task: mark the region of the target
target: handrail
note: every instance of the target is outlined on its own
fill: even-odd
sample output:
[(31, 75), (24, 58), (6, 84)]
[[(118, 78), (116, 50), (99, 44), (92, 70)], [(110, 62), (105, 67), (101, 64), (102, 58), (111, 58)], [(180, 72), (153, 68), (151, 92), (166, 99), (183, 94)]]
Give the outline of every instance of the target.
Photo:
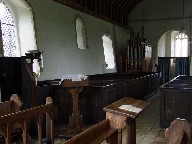
[(20, 111), (13, 113), (8, 114), (0, 117), (0, 128), (4, 134), (6, 138), (6, 144), (10, 144), (11, 142), (11, 137), (10, 139), (11, 131), (12, 129), (15, 124), (18, 123), (20, 124), (23, 131), (23, 142), (24, 144), (28, 144), (28, 125), (32, 117), (36, 118), (37, 122), (38, 130), (38, 140), (39, 144), (42, 144), (42, 122), (44, 114), (46, 114), (46, 133), (47, 137), (49, 137), (51, 141), (51, 143), (54, 143), (53, 120), (53, 108), (52, 98), (51, 100), (49, 96), (46, 100), (46, 104), (32, 108)]

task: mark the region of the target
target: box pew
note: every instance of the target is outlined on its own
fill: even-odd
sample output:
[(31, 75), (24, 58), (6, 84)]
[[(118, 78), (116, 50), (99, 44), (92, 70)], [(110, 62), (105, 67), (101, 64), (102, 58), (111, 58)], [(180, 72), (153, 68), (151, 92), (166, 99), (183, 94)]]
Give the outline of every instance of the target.
[(24, 144), (28, 144), (29, 142), (29, 135), (28, 131), (29, 125), (31, 119), (34, 118), (36, 119), (36, 123), (38, 127), (38, 143), (41, 144), (42, 144), (42, 123), (43, 117), (46, 113), (46, 136), (50, 139), (51, 143), (54, 143), (54, 139), (53, 122), (53, 106), (52, 99), (49, 97), (46, 98), (46, 103), (47, 104), (36, 107), (35, 107), (28, 109), (23, 110), (19, 110), (19, 108), (21, 105), (21, 103), (17, 97), (13, 97), (16, 99), (12, 99), (12, 96), (10, 102), (6, 102), (0, 103), (1, 113), (2, 114), (0, 118), (0, 127), (1, 135), (5, 136), (5, 143), (7, 144), (11, 144), (11, 133), (16, 129), (22, 129), (23, 137), (23, 142)]
[[(145, 100), (151, 97), (151, 95), (152, 95), (158, 91), (160, 84), (160, 73), (148, 72), (129, 72), (127, 73), (118, 73), (102, 74), (90, 75), (89, 77), (90, 81), (101, 80), (106, 81), (112, 80), (117, 81), (121, 81), (125, 82), (126, 81), (132, 85), (131, 90), (132, 90), (131, 92), (136, 92), (130, 96), (138, 99), (142, 99)], [(129, 92), (130, 94), (130, 91), (128, 91)]]
[(161, 127), (165, 127), (169, 126), (174, 119), (179, 118), (185, 119), (190, 122), (191, 122), (192, 112), (192, 81), (191, 83), (192, 77), (188, 76), (179, 76), (177, 77), (165, 84), (160, 87), (160, 125)]
[[(128, 73), (115, 73), (103, 74), (89, 75), (89, 81), (90, 85), (88, 87), (84, 87), (83, 91), (79, 95), (79, 110), (82, 115), (83, 123), (88, 124), (97, 123), (105, 118), (105, 114), (102, 109), (102, 108), (111, 103), (125, 97), (129, 97), (139, 99), (145, 100), (151, 97), (151, 95), (158, 91), (160, 82), (160, 73), (154, 73), (138, 72), (134, 73), (130, 72)], [(54, 85), (59, 82), (58, 81), (46, 81), (45, 84), (49, 86), (52, 85), (54, 88), (54, 96), (56, 103), (58, 107), (58, 114), (59, 118), (58, 118), (57, 122), (61, 122), (68, 123), (68, 118), (72, 111), (72, 99), (70, 93), (64, 88), (60, 84)]]

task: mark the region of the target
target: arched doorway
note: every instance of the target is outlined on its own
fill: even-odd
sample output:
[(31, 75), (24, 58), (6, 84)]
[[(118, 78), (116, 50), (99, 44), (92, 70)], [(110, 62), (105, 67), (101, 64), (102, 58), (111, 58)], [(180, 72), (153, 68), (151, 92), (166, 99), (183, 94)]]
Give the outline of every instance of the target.
[(158, 58), (158, 68), (159, 70), (162, 74), (162, 83), (168, 82), (171, 79), (178, 75), (188, 75), (189, 73), (189, 51), (188, 36), (184, 33), (182, 33), (178, 31), (168, 31), (162, 35), (158, 43), (158, 54), (157, 52)]

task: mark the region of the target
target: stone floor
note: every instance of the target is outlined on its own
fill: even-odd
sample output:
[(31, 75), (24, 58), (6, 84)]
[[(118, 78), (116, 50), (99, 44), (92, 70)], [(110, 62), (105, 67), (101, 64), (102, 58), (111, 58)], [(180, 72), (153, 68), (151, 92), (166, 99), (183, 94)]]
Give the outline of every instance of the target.
[[(164, 133), (165, 129), (163, 129), (159, 128), (159, 94), (157, 94), (148, 100), (149, 101), (151, 102), (150, 106), (146, 109), (144, 111), (137, 119), (136, 122), (136, 144), (158, 144), (166, 142), (166, 140), (164, 136)], [(65, 140), (66, 139), (62, 138), (62, 130), (63, 132), (66, 130), (65, 127), (56, 125), (55, 128), (55, 133), (56, 137), (55, 142), (57, 144), (62, 144)], [(127, 143), (126, 142), (126, 132), (124, 128), (123, 133), (123, 144)], [(104, 141), (103, 144), (105, 143)]]

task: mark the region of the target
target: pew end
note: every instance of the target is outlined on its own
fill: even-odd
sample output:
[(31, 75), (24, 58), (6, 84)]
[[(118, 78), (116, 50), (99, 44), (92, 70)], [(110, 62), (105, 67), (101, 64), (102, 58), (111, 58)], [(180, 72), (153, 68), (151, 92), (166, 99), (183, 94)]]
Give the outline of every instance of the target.
[(191, 125), (187, 120), (178, 118), (176, 119), (171, 123), (170, 127), (166, 129), (165, 134), (166, 139), (168, 140), (170, 144), (191, 144), (192, 142), (192, 129)]
[(22, 104), (22, 102), (20, 98), (17, 94), (12, 94), (10, 98), (10, 101), (0, 102), (0, 116), (3, 116), (8, 114), (13, 113), (20, 111)]

